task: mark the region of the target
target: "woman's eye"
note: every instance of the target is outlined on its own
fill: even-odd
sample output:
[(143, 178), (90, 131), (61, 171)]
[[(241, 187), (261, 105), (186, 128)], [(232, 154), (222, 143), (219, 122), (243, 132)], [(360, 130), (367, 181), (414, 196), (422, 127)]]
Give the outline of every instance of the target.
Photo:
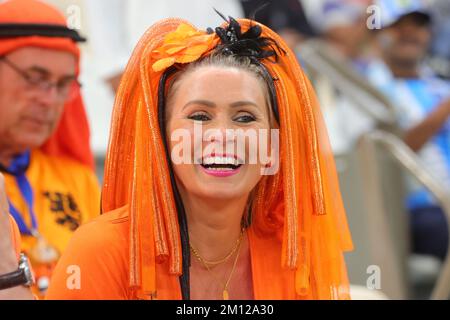
[(234, 120), (234, 121), (243, 123), (247, 123), (255, 121), (257, 119), (253, 116), (249, 115), (243, 115), (236, 117)]
[(198, 113), (196, 114), (190, 115), (188, 118), (195, 121), (206, 121), (210, 120), (210, 117), (207, 115), (203, 113)]

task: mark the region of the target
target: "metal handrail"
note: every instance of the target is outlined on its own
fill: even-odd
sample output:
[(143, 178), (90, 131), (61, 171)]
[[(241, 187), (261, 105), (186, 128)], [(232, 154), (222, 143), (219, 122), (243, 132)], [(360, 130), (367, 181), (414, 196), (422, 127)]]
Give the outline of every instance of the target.
[[(401, 140), (396, 136), (383, 130), (376, 130), (363, 136), (369, 139), (389, 152), (398, 163), (410, 173), (430, 191), (440, 204), (445, 214), (449, 231), (450, 229), (450, 193), (437, 179), (432, 176), (421, 162), (415, 153)], [(450, 240), (449, 243), (446, 258), (441, 268), (440, 274), (432, 291), (431, 299), (448, 299), (450, 295)]]

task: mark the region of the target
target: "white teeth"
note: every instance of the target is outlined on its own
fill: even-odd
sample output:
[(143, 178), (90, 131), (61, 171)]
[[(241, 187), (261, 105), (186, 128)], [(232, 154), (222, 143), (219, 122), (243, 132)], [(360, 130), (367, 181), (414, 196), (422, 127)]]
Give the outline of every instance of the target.
[(239, 161), (233, 157), (220, 157), (214, 156), (216, 157), (207, 157), (203, 158), (203, 164), (208, 165), (214, 164), (221, 165), (239, 165)]
[(208, 168), (208, 170), (215, 171), (231, 171), (234, 169), (225, 167), (221, 168), (217, 168), (211, 167), (212, 168)]

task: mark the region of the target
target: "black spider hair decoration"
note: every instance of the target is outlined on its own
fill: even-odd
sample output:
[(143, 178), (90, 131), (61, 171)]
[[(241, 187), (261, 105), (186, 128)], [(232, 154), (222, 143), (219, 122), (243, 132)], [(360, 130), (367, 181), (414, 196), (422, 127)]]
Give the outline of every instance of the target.
[[(273, 61), (277, 63), (279, 54), (285, 54), (285, 51), (271, 38), (261, 36), (262, 28), (258, 25), (252, 25), (246, 32), (242, 33), (241, 26), (235, 19), (231, 17), (227, 20), (223, 14), (214, 9), (228, 24), (227, 28), (219, 27), (215, 27), (215, 32), (220, 39), (222, 44), (215, 51), (225, 54), (240, 56), (244, 56), (261, 60), (273, 57)], [(211, 28), (208, 28), (208, 33), (214, 32)]]
[(277, 63), (279, 55), (283, 55), (287, 52), (280, 47), (276, 41), (270, 38), (261, 36), (262, 32), (262, 27), (256, 24), (251, 25), (247, 31), (243, 33), (240, 25), (238, 21), (231, 17), (227, 20), (223, 14), (214, 9), (218, 15), (222, 17), (228, 24), (227, 28), (220, 27), (216, 27), (214, 32), (212, 28), (206, 29), (209, 34), (215, 32), (222, 42), (217, 48), (215, 52), (227, 55), (232, 55), (244, 57), (248, 57), (252, 63), (258, 66), (262, 72), (268, 86), (272, 109), (276, 120), (279, 124), (279, 111), (274, 81), (278, 80), (273, 78), (265, 66), (261, 61), (266, 58), (273, 63)]

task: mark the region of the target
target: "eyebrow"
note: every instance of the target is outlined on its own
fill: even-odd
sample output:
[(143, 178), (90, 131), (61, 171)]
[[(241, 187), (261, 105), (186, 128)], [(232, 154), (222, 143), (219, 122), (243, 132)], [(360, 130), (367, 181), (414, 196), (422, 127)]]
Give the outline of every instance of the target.
[[(26, 70), (29, 72), (36, 72), (42, 75), (43, 76), (47, 77), (51, 75), (51, 72), (48, 70), (39, 66), (37, 66), (35, 65), (30, 67)], [(62, 76), (58, 79), (63, 80), (76, 79), (76, 75), (74, 74), (67, 74)]]
[[(192, 100), (185, 104), (182, 109), (183, 110), (190, 105), (195, 104), (202, 105), (210, 108), (214, 108), (218, 106), (213, 102), (208, 100)], [(249, 105), (256, 107), (260, 107), (257, 104), (251, 101), (237, 101), (230, 104), (230, 107), (234, 108)]]

